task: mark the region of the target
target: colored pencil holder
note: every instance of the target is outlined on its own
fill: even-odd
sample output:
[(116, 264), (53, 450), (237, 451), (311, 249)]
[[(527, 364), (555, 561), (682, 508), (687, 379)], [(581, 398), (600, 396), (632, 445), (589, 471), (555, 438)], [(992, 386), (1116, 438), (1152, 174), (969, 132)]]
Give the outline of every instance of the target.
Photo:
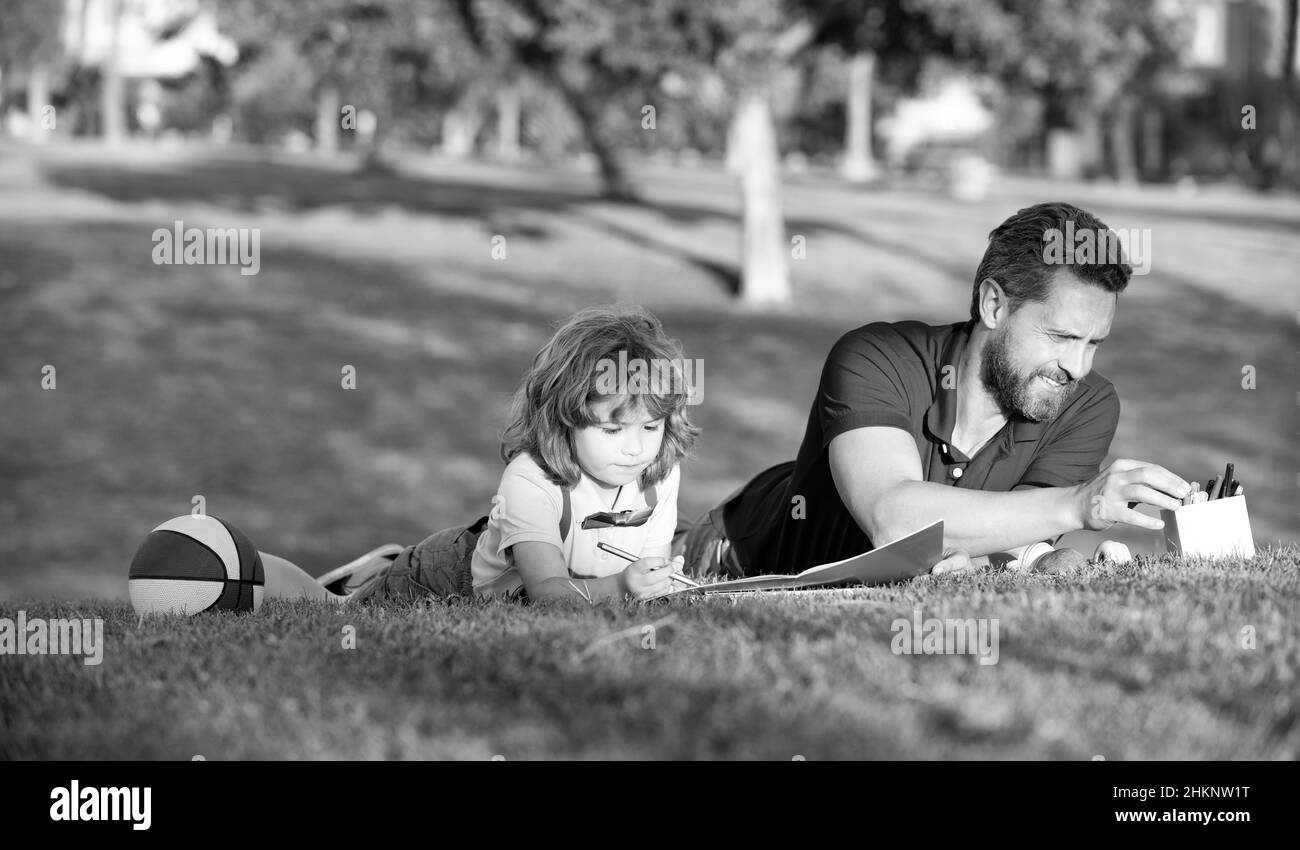
[(1180, 507), (1174, 510), (1161, 510), (1160, 515), (1164, 523), (1163, 535), (1165, 552), (1188, 557), (1226, 558), (1231, 557), (1251, 558), (1255, 551), (1244, 494)]

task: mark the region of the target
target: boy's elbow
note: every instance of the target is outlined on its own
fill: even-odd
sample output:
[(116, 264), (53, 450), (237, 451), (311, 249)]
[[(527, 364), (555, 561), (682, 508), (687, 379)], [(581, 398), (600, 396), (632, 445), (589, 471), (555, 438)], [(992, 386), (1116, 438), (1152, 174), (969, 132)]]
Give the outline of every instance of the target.
[(526, 587), (530, 599), (537, 600), (553, 599), (577, 595), (579, 591), (574, 586), (581, 587), (582, 582), (573, 580), (566, 577), (550, 577), (538, 583), (536, 594)]

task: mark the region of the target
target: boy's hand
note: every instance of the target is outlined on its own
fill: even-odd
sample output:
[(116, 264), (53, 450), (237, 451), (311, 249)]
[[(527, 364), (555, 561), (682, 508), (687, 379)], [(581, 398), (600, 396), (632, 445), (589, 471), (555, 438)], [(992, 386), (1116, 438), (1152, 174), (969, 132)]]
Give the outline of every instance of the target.
[(639, 600), (651, 599), (667, 594), (673, 590), (671, 578), (672, 573), (681, 569), (685, 559), (679, 555), (670, 560), (659, 556), (643, 558), (628, 565), (624, 572), (624, 578), (629, 594)]

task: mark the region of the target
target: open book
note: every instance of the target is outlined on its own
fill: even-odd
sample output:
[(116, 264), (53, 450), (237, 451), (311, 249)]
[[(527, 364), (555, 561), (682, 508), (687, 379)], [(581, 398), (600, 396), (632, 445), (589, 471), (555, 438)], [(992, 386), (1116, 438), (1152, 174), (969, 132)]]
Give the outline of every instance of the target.
[(722, 593), (761, 590), (783, 590), (883, 584), (900, 581), (926, 573), (942, 558), (943, 536), (943, 521), (939, 520), (926, 527), (860, 555), (843, 560), (810, 568), (796, 575), (760, 575), (680, 590), (671, 595), (697, 592), (708, 593)]

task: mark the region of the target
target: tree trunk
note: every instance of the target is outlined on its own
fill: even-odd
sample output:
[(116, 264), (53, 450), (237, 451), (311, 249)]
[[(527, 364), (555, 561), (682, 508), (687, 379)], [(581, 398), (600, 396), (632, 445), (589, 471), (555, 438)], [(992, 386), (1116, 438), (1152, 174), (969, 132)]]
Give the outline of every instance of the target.
[(875, 56), (873, 52), (863, 51), (852, 56), (849, 72), (849, 87), (846, 108), (846, 154), (842, 168), (844, 177), (853, 182), (863, 182), (873, 179), (878, 173), (871, 146), (871, 95), (875, 64)]
[(316, 146), (318, 153), (334, 154), (338, 149), (339, 133), (341, 122), (341, 112), (340, 93), (336, 84), (327, 82), (321, 85), (317, 93), (315, 126)]
[(750, 91), (742, 97), (733, 128), (737, 160), (741, 173), (743, 214), (741, 300), (749, 305), (782, 303), (790, 298), (789, 257), (782, 212), (780, 170), (775, 127), (770, 105), (764, 95)]
[(547, 76), (560, 92), (566, 103), (576, 116), (583, 131), (584, 137), (592, 153), (596, 157), (606, 197), (621, 200), (631, 200), (636, 198), (637, 194), (615, 149), (604, 136), (595, 110), (589, 98), (585, 97), (554, 71), (550, 71)]
[(90, 10), (90, 0), (80, 0), (76, 21), (76, 60), (78, 64), (84, 61), (86, 55), (88, 22)]
[(724, 146), (724, 168), (725, 172), (739, 177), (743, 172), (743, 166), (741, 145), (738, 137), (739, 127), (739, 114), (737, 114), (729, 124), (725, 135)]
[(42, 62), (37, 62), (29, 71), (27, 86), (27, 97), (28, 115), (31, 126), (31, 141), (44, 141), (48, 133), (45, 123), (44, 109), (49, 105), (49, 68)]
[(379, 174), (390, 175), (394, 173), (393, 169), (384, 159), (382, 153), (382, 131), (378, 116), (372, 111), (362, 110), (358, 117), (357, 139), (360, 158), (360, 169), (362, 173), (374, 175)]
[(1078, 117), (1077, 132), (1080, 145), (1080, 158), (1085, 176), (1092, 177), (1105, 173), (1105, 145), (1103, 141), (1104, 132), (1102, 116), (1096, 107), (1086, 106)]
[(463, 101), (444, 114), (442, 124), (442, 139), (441, 150), (444, 155), (455, 158), (468, 158), (474, 154), (475, 141), (483, 122), (481, 111), (466, 101)]
[(1158, 179), (1163, 175), (1164, 165), (1163, 132), (1164, 124), (1163, 115), (1159, 109), (1154, 107), (1143, 111), (1140, 121), (1143, 135), (1142, 154), (1142, 172), (1151, 179)]
[(120, 73), (119, 62), (120, 37), (123, 8), (123, 0), (109, 0), (109, 12), (111, 24), (110, 44), (101, 69), (101, 111), (103, 140), (110, 144), (120, 143), (126, 136), (126, 108), (125, 85)]
[(1288, 85), (1294, 76), (1297, 41), (1297, 19), (1300, 15), (1300, 0), (1287, 0), (1283, 55), (1282, 60), (1281, 77)]
[(1278, 135), (1280, 150), (1279, 177), (1293, 187), (1300, 186), (1300, 134), (1300, 120), (1296, 113), (1296, 93), (1293, 85), (1297, 43), (1297, 20), (1300, 15), (1300, 0), (1288, 0), (1286, 10), (1286, 28), (1283, 53), (1282, 84), (1280, 94), (1281, 107), (1278, 124)]
[(1122, 185), (1132, 186), (1137, 184), (1138, 178), (1135, 125), (1134, 119), (1135, 105), (1130, 98), (1121, 98), (1115, 106), (1110, 116), (1109, 127), (1109, 141), (1115, 179)]
[(638, 196), (635, 188), (628, 176), (616, 149), (605, 137), (591, 98), (571, 84), (555, 66), (552, 60), (528, 60), (520, 55), (519, 59), (558, 93), (577, 119), (588, 147), (597, 160), (605, 197), (618, 200), (633, 200)]
[(518, 83), (511, 83), (502, 87), (497, 94), (497, 152), (499, 157), (505, 160), (517, 160), (520, 154), (521, 101)]

